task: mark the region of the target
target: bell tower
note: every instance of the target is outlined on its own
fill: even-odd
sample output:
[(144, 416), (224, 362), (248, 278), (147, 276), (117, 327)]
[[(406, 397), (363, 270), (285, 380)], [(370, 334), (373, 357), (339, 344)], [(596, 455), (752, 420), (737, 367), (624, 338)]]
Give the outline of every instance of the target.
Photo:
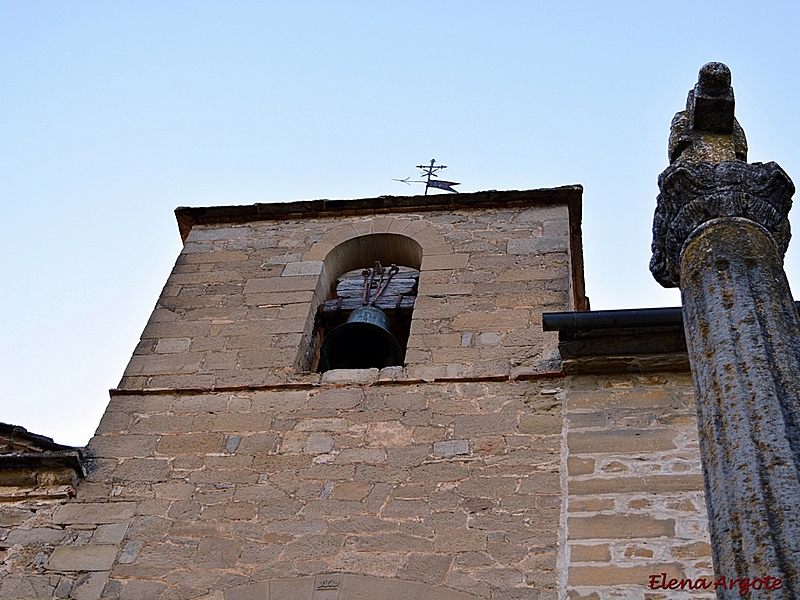
[(184, 246), (98, 429), (86, 449), (87, 476), (74, 499), (52, 508), (51, 522), (70, 534), (39, 562), (67, 597), (152, 598), (192, 597), (210, 600), (351, 600), (380, 597), (439, 600), (557, 598), (561, 505), (563, 376), (555, 333), (541, 331), (541, 312), (585, 309), (580, 232), (580, 186), (553, 189), (176, 209)]

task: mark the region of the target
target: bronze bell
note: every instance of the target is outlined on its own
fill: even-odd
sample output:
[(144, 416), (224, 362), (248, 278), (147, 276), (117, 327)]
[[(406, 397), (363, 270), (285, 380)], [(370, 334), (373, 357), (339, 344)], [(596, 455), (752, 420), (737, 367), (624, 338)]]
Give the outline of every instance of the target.
[(320, 354), (320, 367), (323, 372), (332, 369), (351, 369), (380, 368), (402, 364), (403, 354), (400, 344), (389, 331), (389, 319), (382, 310), (372, 305), (366, 305), (355, 309), (349, 316), (347, 322), (334, 328), (324, 339)]

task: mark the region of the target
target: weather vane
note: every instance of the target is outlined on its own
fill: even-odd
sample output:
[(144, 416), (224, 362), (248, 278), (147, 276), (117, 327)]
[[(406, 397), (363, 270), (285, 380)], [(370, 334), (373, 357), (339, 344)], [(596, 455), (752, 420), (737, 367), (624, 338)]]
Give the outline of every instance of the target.
[(395, 181), (399, 181), (409, 185), (412, 183), (426, 183), (425, 196), (428, 192), (431, 187), (455, 193), (459, 193), (452, 186), (461, 185), (457, 182), (447, 181), (432, 178), (438, 177), (437, 171), (448, 167), (445, 165), (435, 165), (436, 160), (432, 158), (429, 165), (417, 165), (417, 168), (421, 170), (421, 176), (426, 178), (423, 180), (410, 180), (410, 176), (404, 179), (392, 179)]

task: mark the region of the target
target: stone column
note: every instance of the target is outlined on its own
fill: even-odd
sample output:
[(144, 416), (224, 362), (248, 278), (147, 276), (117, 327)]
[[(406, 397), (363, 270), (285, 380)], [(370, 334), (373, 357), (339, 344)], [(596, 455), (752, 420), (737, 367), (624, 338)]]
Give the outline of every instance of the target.
[[(755, 588), (748, 597), (800, 599), (800, 322), (781, 263), (790, 237), (788, 217), (794, 186), (778, 164), (746, 163), (745, 136), (733, 117), (733, 95), (728, 68), (716, 62), (701, 69), (699, 83), (690, 94), (686, 111), (676, 115), (670, 140), (670, 165), (659, 177), (660, 194), (654, 222), (652, 273), (662, 285), (681, 288), (687, 345), (694, 381), (706, 496), (716, 577), (748, 579)], [(732, 589), (717, 588), (717, 598), (741, 598), (739, 583)]]

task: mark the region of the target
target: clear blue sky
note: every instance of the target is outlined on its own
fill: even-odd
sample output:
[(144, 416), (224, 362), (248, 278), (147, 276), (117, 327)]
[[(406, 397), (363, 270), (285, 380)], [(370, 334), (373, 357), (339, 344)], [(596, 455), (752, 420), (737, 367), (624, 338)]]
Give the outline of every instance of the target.
[[(587, 288), (594, 309), (678, 305), (678, 294), (660, 289), (647, 270), (657, 175), (665, 168), (668, 128), (703, 64), (717, 59), (732, 69), (738, 117), (748, 136), (751, 162), (774, 160), (800, 182), (800, 35), (800, 2), (576, 2), (490, 1), (316, 2), (178, 1), (60, 2), (0, 0), (0, 204), (3, 222), (0, 305), (0, 418), (67, 444), (82, 445), (91, 437), (181, 247), (172, 209), (179, 205), (199, 206), (325, 198), (356, 198), (420, 192), (390, 179), (417, 175), (413, 166), (435, 157), (464, 191), (538, 188), (580, 183), (584, 185), (584, 242)], [(800, 241), (790, 247), (786, 269), (795, 288), (800, 284)]]

